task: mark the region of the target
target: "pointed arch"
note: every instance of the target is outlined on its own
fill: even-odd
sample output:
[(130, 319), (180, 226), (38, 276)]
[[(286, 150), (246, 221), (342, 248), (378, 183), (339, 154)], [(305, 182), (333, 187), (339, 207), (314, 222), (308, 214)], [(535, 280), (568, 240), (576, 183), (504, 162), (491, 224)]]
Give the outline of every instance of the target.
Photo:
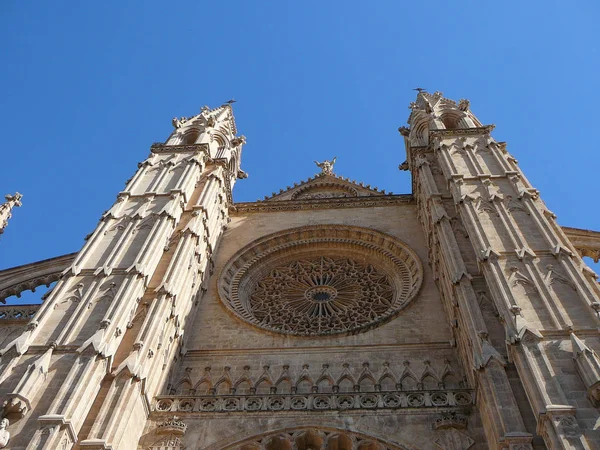
[(258, 379), (254, 386), (255, 390), (255, 392), (259, 394), (263, 394), (270, 393), (271, 391), (274, 386), (273, 381), (269, 377), (263, 376), (262, 377)]
[(346, 374), (342, 374), (338, 380), (337, 380), (336, 384), (339, 388), (340, 393), (341, 392), (353, 392), (356, 385), (355, 381), (351, 375), (347, 373)]
[(232, 386), (233, 388), (232, 383), (230, 379), (223, 377), (217, 381), (214, 386), (214, 392), (220, 394), (230, 394), (231, 392)]
[(194, 391), (199, 395), (205, 395), (209, 394), (212, 390), (213, 386), (210, 380), (205, 379), (201, 379), (194, 387)]
[(369, 367), (365, 367), (359, 378), (357, 383), (360, 387), (360, 392), (371, 392), (375, 390), (375, 386), (377, 383), (374, 377), (368, 368)]
[(290, 376), (289, 375), (285, 375), (280, 377), (275, 384), (275, 386), (277, 393), (284, 393), (288, 394), (292, 392), (292, 386), (295, 386), (294, 385)]
[(392, 391), (397, 389), (397, 382), (393, 374), (389, 373), (384, 373), (379, 379), (377, 383), (379, 386), (381, 391)]
[(418, 381), (417, 379), (411, 371), (405, 371), (401, 376), (400, 381), (401, 387), (402, 385), (402, 390), (412, 390), (417, 389)]
[(199, 127), (197, 126), (190, 126), (182, 133), (181, 140), (181, 144), (184, 145), (191, 145), (195, 144), (200, 135), (201, 132)]
[[(289, 450), (293, 448), (297, 450), (306, 450), (310, 447), (331, 450), (349, 450), (353, 448), (363, 450), (420, 450), (416, 446), (403, 443), (386, 441), (384, 436), (381, 437), (356, 431), (350, 431), (332, 427), (325, 427), (320, 425), (302, 426), (284, 429), (278, 429), (257, 435), (252, 435), (253, 431), (245, 431), (243, 436), (237, 435), (226, 438), (209, 446), (204, 450), (253, 450), (258, 447), (267, 450)], [(319, 443), (320, 447), (311, 447)], [(355, 444), (351, 447), (347, 447), (351, 443)]]
[(327, 393), (332, 392), (332, 389), (335, 383), (334, 382), (333, 378), (328, 374), (322, 374), (317, 380), (315, 384), (319, 393)]
[(246, 394), (250, 393), (254, 385), (252, 381), (248, 376), (244, 375), (239, 378), (235, 383), (233, 387), (234, 392), (238, 394)]
[(192, 385), (191, 380), (187, 379), (183, 379), (176, 385), (175, 390), (179, 395), (192, 395), (193, 393), (193, 389)]

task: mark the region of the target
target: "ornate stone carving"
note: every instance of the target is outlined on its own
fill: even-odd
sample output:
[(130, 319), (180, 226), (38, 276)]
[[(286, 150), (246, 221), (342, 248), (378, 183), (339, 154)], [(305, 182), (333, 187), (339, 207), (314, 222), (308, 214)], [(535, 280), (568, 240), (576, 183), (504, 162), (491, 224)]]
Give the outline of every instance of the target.
[(6, 202), (0, 205), (0, 234), (4, 233), (4, 230), (8, 224), (8, 220), (12, 217), (12, 209), (15, 207), (19, 207), (23, 204), (21, 203), (22, 195), (17, 192), (14, 196), (9, 194), (5, 196)]
[(183, 414), (244, 412), (249, 413), (263, 411), (319, 411), (326, 410), (331, 411), (377, 409), (389, 409), (404, 410), (412, 408), (424, 409), (431, 408), (455, 408), (460, 409), (473, 404), (472, 390), (465, 390), (405, 391), (364, 392), (357, 393), (343, 392), (321, 393), (262, 394), (230, 395), (178, 396), (157, 396), (154, 405), (154, 410), (159, 413), (171, 413)]
[(72, 264), (77, 254), (73, 253), (65, 255), (20, 266), (7, 269), (0, 271), (0, 302), (4, 302), (4, 299), (13, 295), (20, 296), (21, 292), (28, 290), (34, 291), (39, 286), (44, 285), (48, 286), (59, 279), (63, 271)]
[(174, 436), (168, 436), (161, 439), (147, 447), (148, 450), (182, 450), (183, 446), (181, 441), (178, 437)]
[(0, 306), (0, 321), (7, 321), (26, 322), (30, 320), (35, 314), (39, 308), (40, 305), (18, 305), (16, 306)]
[(287, 211), (310, 210), (352, 208), (361, 208), (415, 203), (412, 195), (381, 195), (383, 196), (359, 197), (341, 197), (320, 199), (320, 202), (294, 201), (258, 202), (236, 203), (230, 211), (233, 213), (237, 212), (246, 213), (276, 211)]
[(157, 425), (156, 432), (158, 434), (168, 434), (180, 436), (184, 435), (188, 426), (176, 416), (173, 416), (172, 418), (162, 422)]
[(321, 169), (321, 173), (323, 174), (332, 175), (333, 173), (333, 167), (336, 161), (337, 157), (335, 157), (331, 160), (326, 160), (322, 162), (314, 161), (317, 166)]
[(176, 117), (175, 116), (172, 120), (172, 124), (174, 128), (178, 129), (179, 128), (188, 120), (186, 117), (182, 117), (179, 119)]
[(394, 293), (388, 277), (370, 264), (363, 264), (348, 258), (340, 259), (321, 257), (316, 259), (295, 261), (275, 268), (267, 276), (260, 280), (250, 297), (249, 308), (261, 326), (280, 329), (293, 334), (322, 334), (334, 331), (345, 331), (364, 326), (386, 313), (392, 304)]
[(309, 185), (302, 189), (299, 189), (292, 194), (292, 200), (300, 200), (317, 199), (332, 198), (357, 197), (358, 195), (357, 191), (349, 186), (333, 183), (317, 183)]
[(466, 450), (472, 446), (476, 442), (467, 435), (459, 431), (454, 428), (451, 428), (443, 433), (440, 437), (435, 440), (434, 442), (440, 449), (445, 450)]
[(9, 420), (5, 418), (3, 418), (0, 422), (0, 448), (4, 448), (7, 446), (10, 439), (10, 434), (7, 430), (7, 429), (9, 425)]
[(455, 411), (444, 411), (436, 418), (433, 424), (433, 429), (442, 429), (455, 428), (466, 429), (468, 421), (466, 416), (459, 413)]
[(261, 239), (238, 253), (224, 268), (219, 285), (220, 296), (226, 307), (248, 323), (270, 331), (298, 335), (320, 335), (358, 332), (382, 323), (397, 314), (416, 295), (422, 280), (422, 269), (417, 256), (402, 243), (390, 237), (373, 231), (351, 227), (321, 226), (290, 230)]
[(461, 99), (458, 104), (458, 109), (462, 111), (466, 111), (469, 109), (470, 105), (470, 104), (469, 100), (465, 99)]

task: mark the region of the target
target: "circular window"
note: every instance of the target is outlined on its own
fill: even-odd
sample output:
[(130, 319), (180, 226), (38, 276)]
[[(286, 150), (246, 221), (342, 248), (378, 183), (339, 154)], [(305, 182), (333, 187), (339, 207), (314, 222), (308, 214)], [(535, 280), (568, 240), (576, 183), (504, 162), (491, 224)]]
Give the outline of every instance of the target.
[(224, 267), (219, 284), (220, 297), (227, 308), (248, 323), (270, 331), (303, 336), (325, 335), (360, 332), (383, 323), (404, 308), (419, 290), (422, 280), (422, 268), (417, 256), (404, 243), (382, 233), (357, 227), (331, 226), (315, 226), (286, 231), (260, 239), (237, 253)]

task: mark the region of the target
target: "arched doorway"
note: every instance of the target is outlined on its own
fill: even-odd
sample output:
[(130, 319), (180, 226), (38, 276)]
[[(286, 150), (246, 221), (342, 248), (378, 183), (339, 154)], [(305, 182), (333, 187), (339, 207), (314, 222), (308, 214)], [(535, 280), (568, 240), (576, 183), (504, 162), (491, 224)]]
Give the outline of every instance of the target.
[(273, 431), (258, 435), (219, 446), (219, 450), (417, 450), (415, 447), (384, 441), (375, 437), (352, 431), (329, 428), (315, 427), (300, 427), (296, 428)]

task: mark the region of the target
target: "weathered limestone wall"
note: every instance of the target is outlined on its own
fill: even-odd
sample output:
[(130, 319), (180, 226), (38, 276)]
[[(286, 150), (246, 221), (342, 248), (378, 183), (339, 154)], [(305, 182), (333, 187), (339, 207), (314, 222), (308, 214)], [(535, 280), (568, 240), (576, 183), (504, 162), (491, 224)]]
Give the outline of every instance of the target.
[[(400, 201), (394, 205), (376, 207), (237, 213), (233, 215), (216, 253), (214, 274), (209, 281), (194, 320), (186, 330), (185, 353), (164, 394), (153, 407), (156, 411), (142, 441), (143, 446), (159, 440), (154, 430), (173, 410), (189, 427), (181, 442), (188, 447), (222, 448), (224, 440), (237, 441), (273, 430), (304, 426), (350, 429), (390, 442), (403, 443), (409, 448), (433, 448), (435, 439), (448, 439), (446, 428), (432, 431), (432, 424), (444, 408), (431, 403), (429, 393), (421, 411), (418, 401), (410, 411), (384, 409), (382, 394), (373, 410), (368, 408), (331, 411), (315, 410), (319, 394), (335, 395), (337, 385), (340, 394), (347, 393), (357, 402), (364, 401), (365, 395), (356, 398), (356, 392), (435, 390), (458, 392), (468, 387), (453, 345), (453, 336), (428, 264), (428, 251), (414, 203)], [(423, 263), (424, 281), (418, 296), (392, 320), (371, 330), (347, 336), (321, 336), (301, 337), (263, 331), (242, 321), (224, 308), (218, 296), (219, 277), (226, 263), (242, 248), (261, 238), (281, 231), (310, 225), (360, 226), (385, 233), (403, 241), (415, 252)], [(264, 412), (249, 411), (232, 413), (199, 411), (212, 403), (213, 394), (222, 399), (230, 398), (244, 403), (252, 393), (262, 399)], [(478, 414), (467, 406), (458, 410), (468, 415), (468, 429), (459, 438), (477, 444), (471, 448), (487, 448)], [(269, 393), (281, 394), (282, 402), (294, 401), (293, 393), (313, 402), (301, 412), (294, 411), (287, 403), (280, 412), (268, 412)], [(400, 401), (406, 410), (412, 400), (404, 394)]]

